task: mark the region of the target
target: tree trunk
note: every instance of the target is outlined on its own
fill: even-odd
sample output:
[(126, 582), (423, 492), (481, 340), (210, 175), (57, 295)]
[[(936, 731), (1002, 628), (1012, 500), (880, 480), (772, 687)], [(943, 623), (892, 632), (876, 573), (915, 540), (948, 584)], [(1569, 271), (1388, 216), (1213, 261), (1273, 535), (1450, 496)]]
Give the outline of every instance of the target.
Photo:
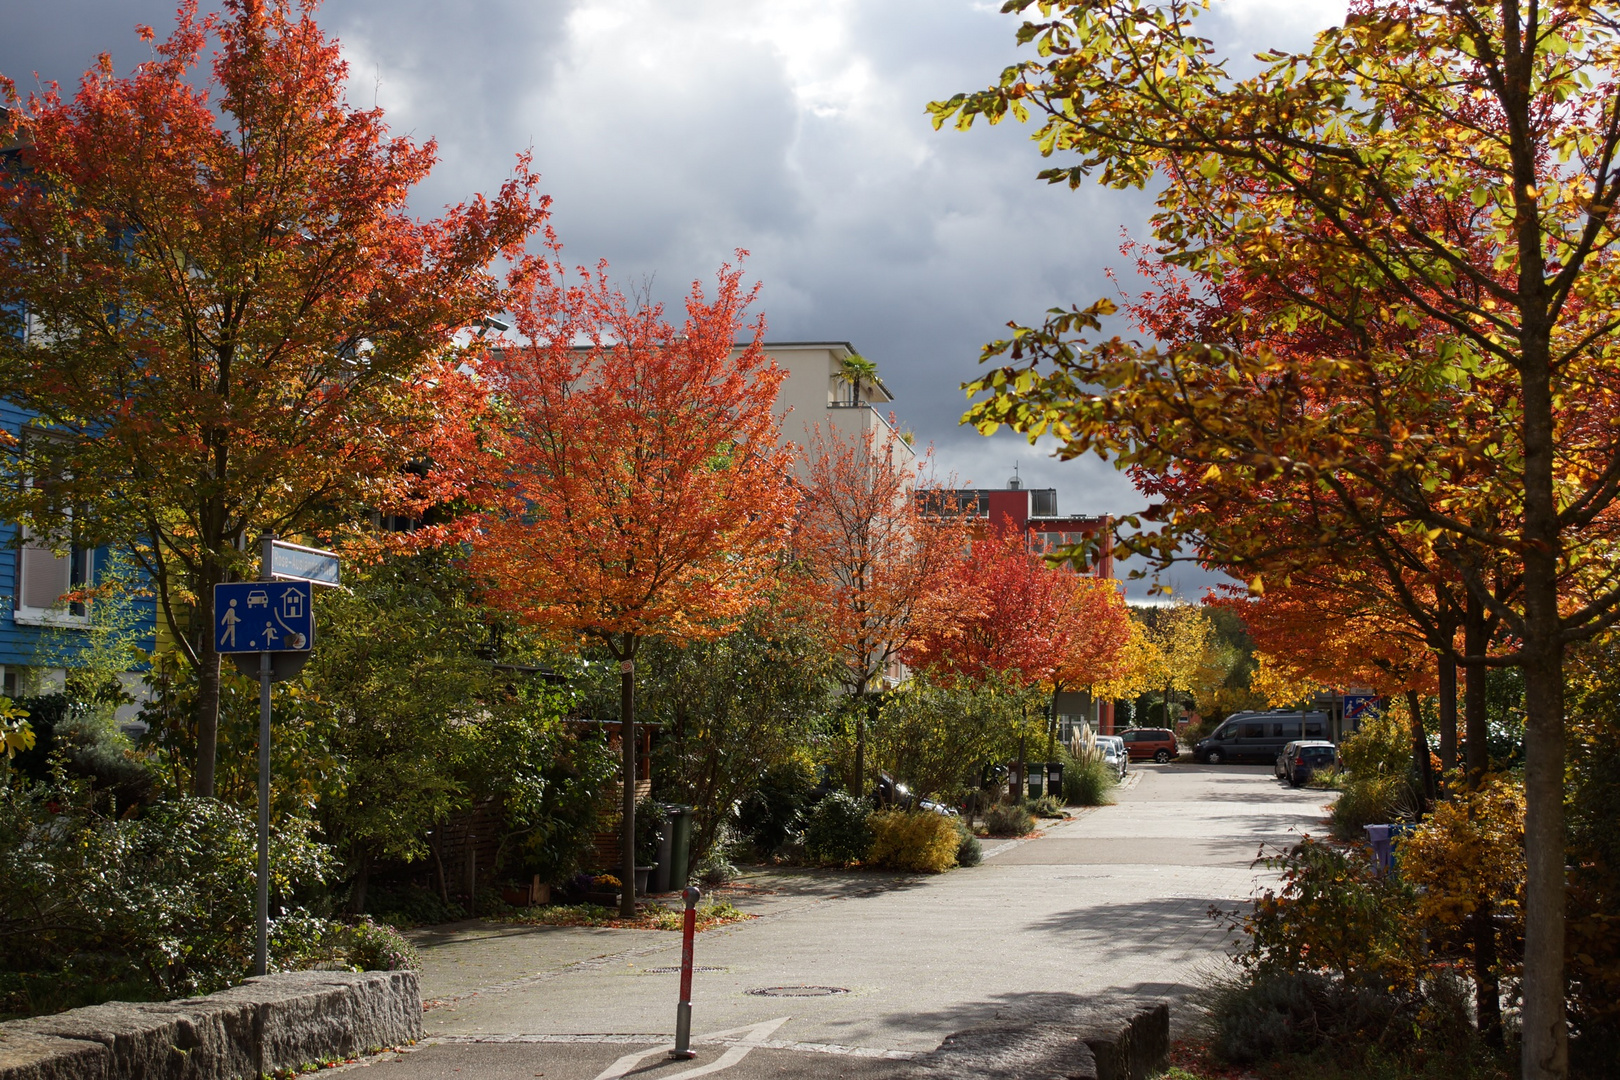
[[(1487, 1045), (1501, 1047), (1504, 1041), (1502, 1026), (1500, 984), (1493, 906), (1486, 902), (1473, 916), (1470, 932), (1473, 940), (1472, 976), (1475, 985), (1476, 1013), (1480, 1032)], [(1464, 668), (1464, 788), (1470, 792), (1478, 788), (1489, 768), (1487, 696), (1486, 692), (1487, 668), (1475, 662)], [(1472, 657), (1481, 657), (1488, 651), (1490, 634), (1481, 603), (1471, 593), (1465, 605), (1464, 624), (1464, 653)]]
[(858, 799), (864, 794), (866, 715), (865, 697), (863, 693), (856, 696), (855, 707), (855, 727), (854, 772), (851, 794)]
[[(1488, 717), (1486, 699), (1486, 668), (1479, 664), (1468, 664), (1464, 673), (1465, 766), (1465, 787), (1471, 791), (1477, 789), (1489, 767), (1488, 738)], [(1467, 656), (1479, 657), (1487, 653), (1489, 636), (1483, 611), (1478, 600), (1471, 596), (1467, 600), (1464, 624), (1464, 649)]]
[(194, 794), (201, 798), (214, 798), (216, 791), (216, 772), (218, 725), (221, 695), (221, 658), (217, 651), (214, 631), (213, 586), (223, 578), (218, 562), (213, 557), (205, 557), (201, 566), (200, 583), (195, 606), (197, 624), (189, 628), (200, 644), (198, 651), (197, 759), (194, 777)]
[[(1564, 976), (1565, 890), (1563, 681), (1561, 644), (1546, 630), (1557, 623), (1556, 586), (1549, 580), (1544, 597), (1533, 606), (1545, 609), (1526, 622), (1543, 624), (1526, 635), (1524, 663), (1526, 716), (1525, 745), (1526, 811), (1524, 841), (1527, 871), (1526, 884), (1521, 1070), (1524, 1077), (1539, 1080), (1559, 1080), (1567, 1075), (1567, 1029)], [(1531, 607), (1531, 582), (1526, 580), (1527, 608)]]
[(1457, 665), (1454, 659), (1442, 654), (1439, 658), (1438, 682), (1439, 755), (1442, 777), (1451, 773), (1457, 766)]
[(430, 848), (434, 857), (434, 861), (441, 900), (446, 908), (450, 905), (447, 877), (443, 863), (442, 854), (442, 843), (443, 825), (441, 821), (432, 832), (432, 840)]
[(361, 856), (359, 869), (355, 882), (351, 902), (351, 910), (354, 915), (364, 914), (369, 884), (369, 875), (372, 859), (368, 850)]
[[(220, 701), (221, 659), (214, 646), (210, 617), (209, 629), (203, 636), (203, 648), (200, 655), (199, 683), (197, 705), (197, 758), (194, 779), (194, 794), (200, 798), (213, 798), (215, 794), (218, 722)], [(211, 613), (211, 600), (207, 606)]]
[[(1559, 606), (1559, 568), (1562, 540), (1554, 477), (1556, 450), (1544, 256), (1532, 197), (1517, 191), (1520, 210), (1519, 251), (1521, 426), (1524, 461), (1524, 511), (1521, 541), (1523, 614), (1521, 662), (1525, 685), (1525, 934), (1523, 959), (1521, 1073), (1525, 1080), (1563, 1080), (1568, 1071), (1568, 1033), (1564, 977), (1566, 862), (1564, 816), (1563, 624)], [(1515, 179), (1524, 188), (1533, 187), (1535, 171), (1523, 150), (1515, 150)], [(1521, 57), (1512, 65), (1514, 81), (1528, 88), (1530, 76)]]
[(620, 917), (630, 918), (635, 915), (635, 810), (637, 770), (637, 745), (634, 716), (634, 660), (636, 637), (627, 634), (622, 636), (621, 675), (621, 735), (623, 755), (623, 790), (621, 832), (621, 892)]
[(1415, 769), (1424, 793), (1424, 814), (1431, 810), (1436, 795), (1435, 783), (1428, 741), (1422, 718), (1419, 695), (1413, 690), (1407, 690), (1405, 695), (1410, 715), (1410, 725)]

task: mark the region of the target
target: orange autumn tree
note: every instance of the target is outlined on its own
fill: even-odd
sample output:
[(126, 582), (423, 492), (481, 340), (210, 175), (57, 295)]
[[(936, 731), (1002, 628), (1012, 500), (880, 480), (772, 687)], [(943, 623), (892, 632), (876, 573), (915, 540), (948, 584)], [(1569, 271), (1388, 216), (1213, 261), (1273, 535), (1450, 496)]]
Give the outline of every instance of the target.
[(449, 208), (437, 220), (422, 221), (406, 205), (436, 161), (436, 146), (389, 134), (381, 109), (356, 109), (344, 99), (348, 65), (313, 20), (314, 0), (225, 0), (221, 14), (198, 18), (195, 0), (184, 0), (168, 41), (140, 48), (149, 57), (122, 78), (104, 53), (67, 101), (53, 85), (21, 102), (11, 81), (0, 75), (0, 206), (0, 397), (35, 416), (24, 436), (0, 447), (0, 517), (21, 522), (36, 543), (60, 552), (110, 543), (130, 552), (144, 570), (177, 653), (198, 676), (194, 792), (213, 796), (220, 679), (212, 628), (212, 586), (254, 571), (251, 542), (260, 532), (348, 536), (367, 530), (374, 512), (413, 514), (456, 493), (458, 481), (422, 464), (446, 459), (438, 449), (469, 403), (454, 357), (453, 334), (503, 305), (492, 262), (516, 254), (547, 214), (525, 159), (497, 196)]
[(1054, 696), (1053, 710), (1055, 723), (1057, 694), (1066, 690), (1084, 688), (1095, 701), (1102, 698), (1109, 688), (1129, 679), (1140, 662), (1138, 651), (1132, 648), (1141, 631), (1133, 625), (1123, 594), (1114, 580), (1076, 574), (1069, 573), (1070, 596), (1061, 614), (1057, 635), (1056, 664), (1045, 674), (1043, 681), (1050, 686)]
[(1244, 623), (1269, 678), (1277, 683), (1331, 687), (1368, 686), (1382, 695), (1405, 695), (1411, 727), (1413, 762), (1431, 799), (1437, 793), (1418, 697), (1436, 691), (1437, 672), (1422, 630), (1401, 607), (1385, 598), (1368, 577), (1345, 571), (1337, 576), (1322, 572), (1312, 580), (1274, 588), (1260, 598), (1250, 598), (1233, 586), (1207, 603), (1233, 611)]
[[(812, 429), (800, 511), (792, 543), (801, 567), (802, 598), (809, 618), (840, 659), (840, 682), (855, 715), (854, 791), (859, 794), (864, 785), (866, 729), (878, 681), (915, 637), (924, 619), (948, 618), (954, 599), (940, 590), (945, 574), (968, 538), (956, 514), (927, 512), (914, 491), (923, 479), (927, 465), (901, 462), (895, 438), (886, 432), (847, 433), (818, 425)], [(955, 507), (932, 507), (947, 512)]]
[(740, 288), (740, 269), (723, 265), (712, 301), (695, 282), (686, 300), (686, 322), (679, 330), (666, 322), (660, 305), (635, 306), (608, 284), (603, 268), (570, 278), (556, 258), (529, 258), (512, 274), (514, 322), (523, 342), (491, 353), (479, 369), (506, 423), (488, 448), (494, 510), (484, 515), (471, 544), (471, 561), (491, 604), (530, 626), (600, 644), (620, 663), (623, 764), (622, 914), (634, 915), (635, 782), (634, 663), (641, 641), (649, 636), (679, 642), (718, 637), (759, 604), (778, 568), (794, 505), (791, 448), (780, 448), (773, 404), (783, 374), (761, 350), (763, 319), (753, 322), (750, 344), (733, 352), (755, 292)]

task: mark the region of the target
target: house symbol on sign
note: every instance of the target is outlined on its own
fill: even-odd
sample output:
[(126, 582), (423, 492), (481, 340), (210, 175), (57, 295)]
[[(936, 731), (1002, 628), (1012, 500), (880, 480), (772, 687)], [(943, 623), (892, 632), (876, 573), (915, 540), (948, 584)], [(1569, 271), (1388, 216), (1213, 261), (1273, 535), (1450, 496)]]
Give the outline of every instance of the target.
[(281, 618), (286, 619), (303, 619), (303, 595), (301, 591), (290, 587), (282, 595), (282, 605)]

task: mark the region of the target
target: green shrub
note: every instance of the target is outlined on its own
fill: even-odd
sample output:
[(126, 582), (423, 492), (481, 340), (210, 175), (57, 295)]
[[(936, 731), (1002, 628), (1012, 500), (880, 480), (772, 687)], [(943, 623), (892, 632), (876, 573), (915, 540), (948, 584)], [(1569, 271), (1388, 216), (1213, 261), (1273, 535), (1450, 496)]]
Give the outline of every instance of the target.
[(1036, 817), (1051, 819), (1060, 819), (1066, 817), (1063, 802), (1056, 795), (1045, 795), (1035, 801), (1031, 808), (1032, 812)]
[(1412, 1057), (1428, 1054), (1461, 1066), (1452, 1075), (1465, 1075), (1483, 1051), (1468, 1016), (1469, 989), (1451, 965), (1426, 952), (1437, 942), (1422, 923), (1419, 893), (1397, 874), (1378, 875), (1363, 850), (1343, 850), (1307, 837), (1284, 855), (1267, 861), (1268, 868), (1282, 872), (1279, 886), (1263, 891), (1241, 923), (1249, 941), (1234, 958), (1235, 970), (1211, 986), (1209, 1021), (1217, 1054), (1232, 1063), (1245, 1065), (1289, 1055), (1324, 1053), (1351, 1064), (1369, 1060), (1368, 1053)]
[(1084, 758), (1070, 761), (1063, 772), (1063, 797), (1066, 804), (1081, 806), (1096, 806), (1113, 804), (1114, 800), (1113, 792), (1119, 783), (1116, 771), (1100, 758)]
[(964, 867), (971, 867), (979, 865), (982, 861), (982, 847), (978, 839), (967, 826), (965, 822), (959, 819), (954, 819), (960, 838), (956, 855), (957, 865)]
[(1401, 1050), (1420, 1020), (1431, 1026), (1444, 1019), (1448, 1035), (1466, 1040), (1467, 1017), (1460, 983), (1454, 975), (1439, 975), (1431, 985), (1431, 995), (1447, 1006), (1443, 1018), (1411, 993), (1394, 993), (1316, 972), (1274, 972), (1219, 988), (1209, 997), (1212, 1048), (1218, 1057), (1234, 1065), (1252, 1065), (1290, 1055), (1306, 1055), (1329, 1049), (1342, 1053), (1380, 1044), (1390, 1050)]
[(1035, 827), (1035, 818), (1024, 806), (1015, 804), (1001, 804), (991, 808), (986, 814), (984, 820), (987, 831), (994, 836), (1023, 836), (1033, 831)]
[(958, 865), (957, 853), (962, 843), (961, 833), (952, 818), (932, 812), (911, 812), (892, 810), (873, 813), (867, 821), (874, 835), (868, 858), (872, 864), (901, 871), (938, 873)]
[[(256, 829), (252, 815), (234, 806), (210, 799), (182, 799), (156, 803), (136, 818), (116, 819), (94, 811), (84, 785), (17, 785), (0, 788), (0, 971), (47, 973), (64, 985), (145, 986), (144, 997), (174, 997), (217, 990), (242, 978), (251, 966), (254, 949)], [(279, 967), (294, 964), (318, 936), (322, 925), (297, 904), (326, 879), (331, 865), (329, 849), (311, 839), (312, 824), (302, 819), (282, 819), (272, 833), (272, 904), (290, 910), (272, 926), (272, 962)]]
[(738, 808), (737, 821), (740, 830), (763, 856), (773, 854), (797, 839), (804, 826), (804, 813), (816, 783), (816, 774), (813, 766), (806, 758), (795, 756), (766, 769), (758, 788), (743, 798)]
[(362, 920), (352, 925), (335, 926), (332, 933), (337, 950), (349, 964), (364, 971), (420, 970), (421, 960), (416, 948), (393, 927), (368, 920)]
[(1347, 840), (1365, 840), (1364, 826), (1371, 824), (1384, 824), (1416, 818), (1419, 800), (1407, 776), (1403, 774), (1381, 774), (1361, 777), (1346, 772), (1342, 781), (1342, 791), (1330, 810), (1330, 828), (1334, 835)]
[(1409, 731), (1405, 725), (1388, 716), (1375, 716), (1365, 721), (1360, 729), (1343, 740), (1339, 748), (1340, 758), (1345, 770), (1358, 779), (1378, 775), (1404, 775), (1412, 763), (1412, 739)]
[(870, 811), (866, 804), (845, 793), (836, 792), (823, 797), (811, 814), (805, 828), (805, 852), (817, 862), (830, 865), (848, 865), (865, 859), (872, 846), (872, 833), (867, 821)]

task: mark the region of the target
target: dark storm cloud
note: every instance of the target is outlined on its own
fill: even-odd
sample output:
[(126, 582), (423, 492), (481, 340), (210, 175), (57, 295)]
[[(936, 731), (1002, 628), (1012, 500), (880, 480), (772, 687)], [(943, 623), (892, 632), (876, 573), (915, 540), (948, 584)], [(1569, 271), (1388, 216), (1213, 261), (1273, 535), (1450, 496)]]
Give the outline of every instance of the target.
[[(974, 376), (981, 344), (1002, 334), (1007, 320), (1036, 321), (1048, 307), (1118, 295), (1104, 268), (1129, 268), (1119, 251), (1122, 231), (1143, 238), (1152, 199), (1145, 193), (1049, 187), (1033, 178), (1045, 164), (1018, 125), (934, 133), (923, 108), (928, 101), (986, 85), (1019, 56), (1012, 36), (1019, 20), (973, 0), (618, 0), (329, 0), (318, 17), (344, 43), (355, 105), (381, 104), (395, 130), (439, 142), (441, 164), (413, 201), (422, 214), (500, 184), (518, 152), (532, 148), (568, 259), (589, 264), (606, 257), (616, 278), (632, 286), (653, 278), (653, 294), (675, 307), (693, 278), (708, 280), (735, 248), (747, 248), (772, 338), (849, 340), (880, 365), (902, 423), (935, 448), (941, 470), (982, 485), (1001, 484), (1017, 466), (1026, 485), (1057, 487), (1064, 512), (1127, 512), (1143, 505), (1127, 479), (1097, 459), (1062, 464), (1006, 432), (988, 441), (957, 425), (965, 403), (958, 384)], [(132, 33), (133, 24), (172, 25), (173, 0), (0, 0), (0, 70), (27, 88), (33, 70), (70, 88), (98, 51), (109, 50), (122, 71), (151, 53)], [(1313, 28), (1340, 18), (1343, 6), (1240, 0), (1219, 5), (1206, 29), (1240, 58), (1270, 44), (1304, 44)], [(1174, 577), (1190, 592), (1204, 577), (1180, 571)]]

